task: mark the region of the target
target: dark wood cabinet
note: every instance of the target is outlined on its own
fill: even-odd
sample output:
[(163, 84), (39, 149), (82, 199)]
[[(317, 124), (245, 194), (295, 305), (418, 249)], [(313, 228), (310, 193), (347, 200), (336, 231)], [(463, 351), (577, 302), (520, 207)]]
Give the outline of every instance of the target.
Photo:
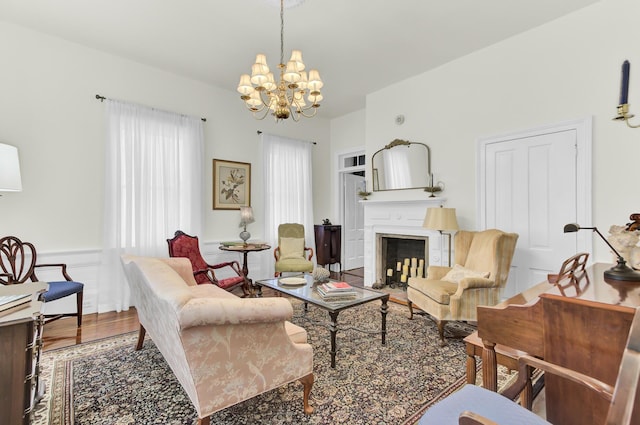
[(24, 283), (0, 288), (0, 296), (24, 293), (32, 293), (34, 298), (27, 307), (8, 313), (0, 314), (0, 385), (3, 395), (0, 399), (0, 425), (19, 425), (31, 424), (34, 406), (42, 396), (44, 389), (39, 380), (39, 365), (42, 341), (43, 317), (41, 313), (42, 303), (36, 300), (37, 293), (46, 289), (46, 283)]
[(315, 225), (314, 228), (315, 234), (316, 252), (317, 264), (320, 265), (325, 266), (337, 263), (339, 264), (339, 271), (341, 271), (341, 225)]

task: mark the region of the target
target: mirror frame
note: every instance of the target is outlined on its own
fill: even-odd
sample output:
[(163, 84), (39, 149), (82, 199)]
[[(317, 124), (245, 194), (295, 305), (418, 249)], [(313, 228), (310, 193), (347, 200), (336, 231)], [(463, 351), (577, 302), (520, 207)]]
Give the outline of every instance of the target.
[(394, 140), (374, 153), (371, 158), (372, 175), (372, 191), (376, 192), (385, 191), (396, 190), (419, 189), (429, 187), (427, 186), (422, 186), (402, 188), (392, 189), (379, 189), (379, 183), (376, 183), (378, 178), (377, 168), (375, 166), (375, 156), (381, 152), (391, 149), (398, 146), (409, 146), (413, 144), (417, 145), (421, 145), (425, 147), (427, 152), (427, 182), (431, 174), (431, 154), (429, 146), (420, 142), (412, 142), (400, 139), (394, 139)]

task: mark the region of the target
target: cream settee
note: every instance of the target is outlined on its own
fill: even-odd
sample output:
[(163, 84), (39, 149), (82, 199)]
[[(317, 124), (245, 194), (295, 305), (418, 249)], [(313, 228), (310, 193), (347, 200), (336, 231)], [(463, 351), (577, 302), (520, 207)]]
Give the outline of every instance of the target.
[(136, 349), (141, 349), (147, 332), (188, 395), (197, 413), (199, 425), (208, 425), (212, 413), (299, 379), (303, 385), (303, 405), (306, 414), (314, 410), (309, 405), (308, 400), (313, 382), (313, 352), (305, 330), (287, 321), (294, 314), (290, 302), (284, 298), (240, 298), (211, 284), (197, 285), (193, 277), (191, 265), (187, 258), (156, 258), (123, 256), (122, 260), (140, 322), (140, 331)]

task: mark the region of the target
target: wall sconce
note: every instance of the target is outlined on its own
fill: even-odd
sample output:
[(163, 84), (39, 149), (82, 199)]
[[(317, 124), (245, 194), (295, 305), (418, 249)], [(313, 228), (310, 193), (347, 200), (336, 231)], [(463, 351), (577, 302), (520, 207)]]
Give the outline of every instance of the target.
[(583, 229), (592, 230), (599, 235), (614, 253), (617, 257), (617, 264), (613, 267), (605, 271), (604, 274), (605, 279), (609, 279), (619, 281), (623, 281), (640, 282), (640, 272), (637, 271), (626, 265), (626, 261), (599, 231), (596, 227), (582, 227), (575, 223), (571, 223), (564, 226), (564, 233), (576, 232)]
[(630, 64), (628, 60), (623, 61), (622, 69), (621, 82), (619, 104), (617, 108), (617, 115), (612, 120), (624, 120), (627, 125), (631, 128), (636, 128), (640, 127), (640, 125), (633, 125), (629, 123), (629, 119), (633, 118), (635, 116), (629, 113), (628, 97), (629, 85)]
[(255, 220), (253, 214), (252, 207), (248, 206), (241, 206), (240, 209), (240, 217), (241, 215), (240, 227), (243, 227), (243, 231), (241, 232), (239, 236), (243, 241), (246, 246), (248, 240), (251, 235), (246, 229), (248, 224), (253, 223)]
[(21, 177), (18, 152), (17, 147), (0, 143), (0, 192), (16, 192), (22, 190)]

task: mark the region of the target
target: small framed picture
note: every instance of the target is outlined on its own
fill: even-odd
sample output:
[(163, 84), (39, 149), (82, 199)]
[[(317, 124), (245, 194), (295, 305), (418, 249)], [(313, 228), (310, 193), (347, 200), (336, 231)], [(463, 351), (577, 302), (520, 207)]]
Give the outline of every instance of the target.
[(250, 206), (251, 184), (251, 164), (249, 163), (213, 159), (213, 209), (239, 210), (243, 206)]

